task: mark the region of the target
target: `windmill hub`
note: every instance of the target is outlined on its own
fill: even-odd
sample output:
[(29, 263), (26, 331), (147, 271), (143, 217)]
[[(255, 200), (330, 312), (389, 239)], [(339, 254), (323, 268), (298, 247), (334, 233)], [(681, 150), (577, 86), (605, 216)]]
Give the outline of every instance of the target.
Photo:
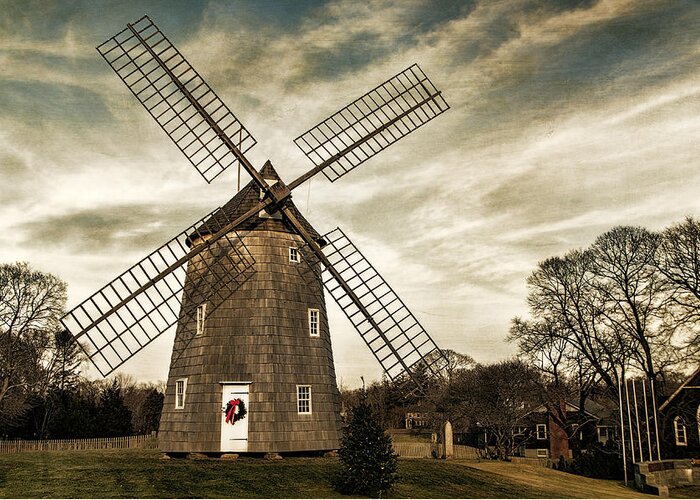
[[(291, 191), (285, 183), (278, 177), (275, 179), (270, 179), (263, 177), (264, 181), (268, 184), (267, 190), (261, 190), (261, 200), (270, 200), (271, 204), (266, 207), (266, 212), (271, 216), (275, 216), (284, 207), (289, 203), (291, 203)], [(265, 164), (272, 164), (269, 161)]]
[(279, 178), (275, 183), (270, 186), (267, 193), (273, 200), (276, 206), (282, 206), (287, 199), (291, 196), (291, 192), (287, 185)]

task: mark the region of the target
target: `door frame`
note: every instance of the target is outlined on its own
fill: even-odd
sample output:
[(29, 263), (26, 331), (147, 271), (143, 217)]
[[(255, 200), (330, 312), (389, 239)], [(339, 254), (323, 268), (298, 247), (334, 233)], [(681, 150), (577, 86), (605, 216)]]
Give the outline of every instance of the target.
[(220, 413), (220, 451), (223, 453), (232, 452), (230, 453), (244, 452), (248, 452), (248, 424), (251, 412), (249, 403), (250, 399), (250, 391), (251, 381), (220, 381), (219, 384), (221, 387), (220, 400), (224, 406), (226, 403), (226, 393), (229, 388), (233, 389), (236, 395), (241, 395), (246, 405), (247, 416), (239, 423), (245, 425), (245, 438), (237, 438), (239, 446), (230, 447), (230, 441), (223, 442), (226, 435), (225, 431), (231, 426), (225, 422), (225, 417), (221, 411)]

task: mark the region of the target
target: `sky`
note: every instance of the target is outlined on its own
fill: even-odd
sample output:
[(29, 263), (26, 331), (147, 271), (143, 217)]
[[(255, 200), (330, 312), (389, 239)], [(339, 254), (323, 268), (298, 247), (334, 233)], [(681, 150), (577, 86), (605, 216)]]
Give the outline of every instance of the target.
[[(618, 225), (639, 225), (657, 231), (689, 215), (700, 218), (700, 4), (696, 1), (590, 0), (366, 1), (34, 1), (0, 0), (0, 225), (0, 262), (28, 261), (37, 269), (58, 275), (68, 283), (70, 308), (236, 193), (236, 173), (230, 168), (208, 186), (97, 53), (95, 47), (147, 13), (259, 141), (246, 157), (258, 168), (269, 158), (287, 183), (312, 167), (293, 139), (365, 92), (414, 63), (420, 64), (452, 108), (331, 185), (319, 175), (293, 192), (296, 205), (321, 234), (340, 225), (396, 291), (438, 344), (487, 363), (513, 356), (516, 348), (505, 341), (512, 317), (526, 315), (526, 279), (541, 260), (592, 244), (596, 236)], [(381, 376), (381, 369), (341, 311), (328, 303), (338, 382), (348, 388)], [(174, 333), (170, 330), (120, 369), (143, 381), (166, 379)]]

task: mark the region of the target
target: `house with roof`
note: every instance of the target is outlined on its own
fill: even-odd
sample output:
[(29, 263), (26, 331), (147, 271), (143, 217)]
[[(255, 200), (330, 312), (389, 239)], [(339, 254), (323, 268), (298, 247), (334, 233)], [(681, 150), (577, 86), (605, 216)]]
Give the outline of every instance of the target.
[(662, 458), (700, 458), (700, 367), (681, 384), (661, 405), (658, 410), (659, 416), (660, 432), (663, 437), (662, 450)]
[(608, 408), (592, 400), (588, 400), (583, 413), (578, 405), (570, 401), (563, 401), (561, 410), (555, 412), (545, 404), (539, 406), (527, 414), (523, 419), (522, 424), (515, 432), (515, 439), (516, 446), (514, 455), (532, 458), (548, 458), (556, 461), (560, 457), (571, 459), (579, 451), (588, 449), (595, 444), (604, 445), (616, 435), (618, 426), (615, 418), (614, 409)]

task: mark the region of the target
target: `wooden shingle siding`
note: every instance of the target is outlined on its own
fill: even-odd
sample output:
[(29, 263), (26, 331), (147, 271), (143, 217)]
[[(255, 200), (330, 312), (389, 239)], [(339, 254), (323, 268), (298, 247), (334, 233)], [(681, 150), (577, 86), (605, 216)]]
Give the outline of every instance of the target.
[[(299, 271), (307, 263), (290, 263), (288, 248), (302, 246), (301, 238), (270, 223), (277, 230), (253, 230), (243, 235), (243, 240), (256, 261), (254, 276), (221, 304), (208, 305), (205, 330), (202, 335), (192, 336), (194, 317), (182, 315), (177, 329), (159, 435), (161, 450), (173, 452), (220, 452), (220, 424), (222, 416), (222, 381), (250, 381), (248, 411), (248, 452), (287, 452), (337, 449), (339, 445), (339, 402), (322, 283), (316, 278), (310, 282), (308, 274)], [(297, 385), (310, 385), (312, 389), (312, 414), (297, 414)], [(174, 393), (175, 380), (187, 377), (186, 407), (176, 411)], [(308, 327), (308, 308), (320, 310), (319, 337), (310, 337)], [(191, 266), (186, 281), (182, 309), (198, 305), (191, 303), (195, 266)]]

